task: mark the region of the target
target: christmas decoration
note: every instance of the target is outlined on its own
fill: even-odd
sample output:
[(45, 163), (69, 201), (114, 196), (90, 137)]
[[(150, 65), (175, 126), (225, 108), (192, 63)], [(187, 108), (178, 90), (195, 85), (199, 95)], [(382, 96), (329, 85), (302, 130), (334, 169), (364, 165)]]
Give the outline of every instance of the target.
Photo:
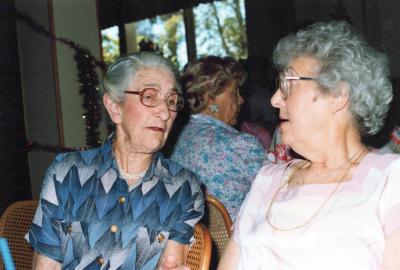
[[(18, 20), (28, 26), (33, 32), (44, 35), (53, 40), (63, 43), (75, 51), (74, 58), (76, 62), (78, 73), (79, 83), (79, 92), (83, 99), (83, 105), (84, 112), (81, 118), (85, 120), (86, 130), (86, 145), (89, 147), (95, 147), (101, 145), (99, 127), (102, 117), (100, 102), (99, 87), (98, 88), (99, 82), (98, 76), (95, 70), (98, 66), (103, 72), (105, 69), (105, 64), (94, 57), (89, 50), (66, 38), (53, 36), (52, 34), (43, 27), (37, 24), (32, 18), (25, 14), (16, 11), (16, 16)], [(56, 146), (42, 145), (31, 141), (28, 150), (32, 151), (36, 151), (40, 150), (54, 152), (70, 148), (64, 148), (60, 146)]]

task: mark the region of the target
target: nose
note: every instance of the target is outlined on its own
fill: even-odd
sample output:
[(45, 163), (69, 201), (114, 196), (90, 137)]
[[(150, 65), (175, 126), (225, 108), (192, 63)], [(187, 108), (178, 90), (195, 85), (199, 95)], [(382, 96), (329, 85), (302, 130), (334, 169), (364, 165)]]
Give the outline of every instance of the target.
[(244, 103), (244, 100), (240, 93), (238, 95), (238, 104), (241, 105)]
[(280, 108), (282, 105), (284, 101), (283, 98), (282, 93), (279, 88), (275, 91), (275, 92), (273, 96), (272, 96), (270, 101), (272, 106), (276, 108)]
[(171, 117), (171, 111), (169, 110), (166, 102), (168, 102), (165, 100), (161, 102), (160, 103), (157, 107), (156, 105), (157, 112), (157, 116), (160, 117), (161, 120), (166, 121)]

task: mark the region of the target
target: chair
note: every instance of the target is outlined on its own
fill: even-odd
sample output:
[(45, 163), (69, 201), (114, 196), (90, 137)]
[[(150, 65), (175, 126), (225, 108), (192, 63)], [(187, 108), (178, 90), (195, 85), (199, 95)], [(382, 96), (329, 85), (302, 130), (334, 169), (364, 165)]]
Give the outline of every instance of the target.
[(222, 255), (225, 248), (229, 240), (231, 235), (232, 221), (230, 216), (227, 210), (223, 204), (216, 198), (210, 194), (206, 194), (207, 207), (205, 212), (204, 223), (207, 227), (211, 235), (213, 243), (213, 248), (216, 252), (212, 256), (212, 264), (215, 268), (219, 259)]
[[(31, 247), (24, 237), (28, 231), (32, 221), (35, 212), (38, 205), (38, 201), (29, 200), (31, 201), (21, 201), (14, 203), (7, 208), (0, 220), (0, 236), (4, 237), (8, 240), (16, 269), (20, 270), (31, 269), (33, 257), (33, 251)], [(201, 224), (196, 224), (194, 231), (195, 242), (190, 248), (186, 260), (187, 265), (191, 267), (192, 270), (208, 270), (209, 268), (211, 257), (211, 246), (212, 246), (210, 234), (205, 226)], [(0, 262), (0, 270), (4, 270), (2, 262)]]
[[(33, 251), (31, 247), (24, 237), (28, 231), (38, 204), (38, 201), (29, 200), (25, 201), (21, 201), (14, 203), (8, 207), (1, 217), (0, 222), (0, 236), (4, 237), (8, 240), (16, 269), (31, 269), (32, 267)], [(0, 269), (4, 270), (2, 263), (0, 263)]]
[(210, 266), (212, 245), (211, 238), (210, 234), (207, 228), (203, 224), (197, 223), (194, 228), (194, 233), (195, 241), (190, 248), (188, 254), (186, 258), (186, 265), (191, 267), (191, 270), (208, 270)]

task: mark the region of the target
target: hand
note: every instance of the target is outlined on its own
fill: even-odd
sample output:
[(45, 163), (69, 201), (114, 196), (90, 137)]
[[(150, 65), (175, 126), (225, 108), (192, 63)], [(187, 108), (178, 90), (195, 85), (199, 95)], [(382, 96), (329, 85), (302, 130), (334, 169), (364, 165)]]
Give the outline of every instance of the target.
[(168, 256), (162, 259), (161, 266), (159, 270), (190, 270), (190, 267), (183, 265), (178, 265), (178, 261), (176, 257), (172, 255), (168, 255)]

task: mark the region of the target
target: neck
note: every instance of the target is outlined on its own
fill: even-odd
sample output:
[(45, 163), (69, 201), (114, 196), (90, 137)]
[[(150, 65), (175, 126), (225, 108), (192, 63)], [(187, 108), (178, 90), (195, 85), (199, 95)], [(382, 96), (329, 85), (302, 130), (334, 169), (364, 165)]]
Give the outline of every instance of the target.
[(317, 136), (308, 139), (303, 147), (304, 151), (304, 155), (300, 152), (313, 166), (320, 167), (327, 169), (334, 169), (341, 166), (345, 162), (350, 160), (359, 152), (362, 147), (365, 147), (358, 132), (354, 127), (347, 125), (332, 125), (334, 126), (321, 131), (322, 133), (314, 134)]
[[(113, 153), (116, 159), (119, 169), (126, 174), (139, 175), (148, 169), (152, 161), (153, 153), (143, 153), (135, 151), (129, 144), (122, 139), (117, 136), (113, 144)], [(130, 182), (134, 182), (138, 179), (126, 179), (130, 185), (129, 181)]]
[[(305, 156), (309, 163), (294, 174), (292, 185), (320, 183), (328, 183), (344, 181), (352, 177), (354, 170), (368, 151), (367, 147), (361, 142), (361, 139), (357, 132), (353, 131), (347, 131), (349, 132), (337, 133), (336, 136), (328, 135), (324, 138), (324, 142), (319, 144), (317, 143), (309, 146), (308, 151)], [(340, 136), (337, 134), (343, 134)]]

